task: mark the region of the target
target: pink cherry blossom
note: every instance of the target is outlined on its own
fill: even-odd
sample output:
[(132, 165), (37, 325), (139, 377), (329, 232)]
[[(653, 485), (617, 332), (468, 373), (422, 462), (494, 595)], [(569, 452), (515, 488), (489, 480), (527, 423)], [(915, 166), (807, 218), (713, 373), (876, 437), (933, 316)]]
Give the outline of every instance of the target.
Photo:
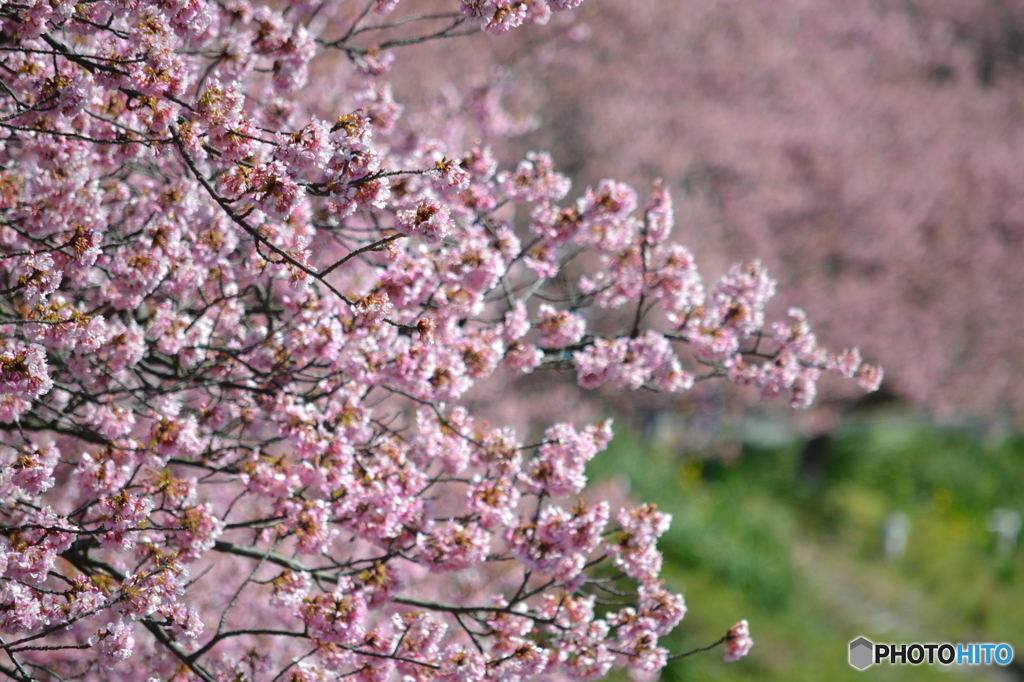
[(727, 649), (724, 655), (724, 660), (728, 662), (735, 661), (747, 655), (754, 643), (750, 636), (748, 623), (745, 619), (734, 625), (728, 632), (726, 645)]
[[(672, 240), (684, 232), (666, 182), (641, 192), (608, 178), (570, 197), (571, 181), (545, 150), (509, 159), (507, 140), (538, 121), (504, 71), (470, 88), (434, 88), (436, 97), (398, 102), (391, 81), (413, 73), (406, 46), (473, 31), (517, 35), (546, 22), (562, 37), (522, 58), (545, 61), (561, 43), (579, 45), (587, 31), (562, 31), (552, 13), (577, 7), (581, 0), (440, 0), (441, 14), (418, 15), (413, 2), (295, 2), (286, 7), (246, 0), (29, 2), (0, 6), (6, 69), (0, 101), (0, 429), (0, 627), (14, 666), (66, 679), (452, 681), (603, 678), (616, 666), (654, 675), (670, 656), (659, 642), (686, 614), (684, 599), (663, 586), (658, 541), (670, 519), (653, 505), (602, 501), (588, 490), (587, 464), (612, 441), (611, 422), (571, 421), (554, 370), (585, 389), (681, 393), (710, 378), (806, 408), (824, 371), (873, 390), (883, 375), (856, 350), (826, 351), (800, 309), (777, 322), (768, 313), (775, 282), (759, 262), (734, 267), (715, 283), (702, 279), (692, 250)], [(629, 576), (619, 606), (600, 609), (591, 588), (609, 570)], [(728, 651), (748, 646), (738, 629)], [(430, 65), (439, 73), (459, 65), (449, 60)]]
[(132, 654), (135, 645), (135, 641), (130, 628), (122, 619), (114, 623), (110, 623), (98, 632), (96, 636), (100, 664), (108, 669), (114, 667), (119, 663), (128, 659)]

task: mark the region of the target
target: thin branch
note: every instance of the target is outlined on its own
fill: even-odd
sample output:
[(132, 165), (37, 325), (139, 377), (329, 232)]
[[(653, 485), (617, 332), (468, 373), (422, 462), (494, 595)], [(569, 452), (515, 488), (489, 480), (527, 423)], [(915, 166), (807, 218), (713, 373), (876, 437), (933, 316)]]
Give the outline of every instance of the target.
[(321, 274), (300, 262), (284, 250), (274, 244), (256, 229), (247, 223), (241, 215), (234, 211), (227, 199), (221, 196), (198, 169), (185, 147), (176, 128), (172, 128), (172, 138), (188, 168), (215, 202), (219, 205), (232, 221), (238, 225), (258, 242), (266, 246), (290, 265), (319, 281), (341, 300), (350, 305), (354, 305), (353, 301), (324, 279)]
[(351, 252), (335, 263), (320, 272), (320, 276), (325, 276), (337, 268), (343, 265), (353, 258), (359, 255), (367, 252), (384, 250), (389, 244), (398, 239), (405, 236), (401, 234), (394, 234)]
[(697, 653), (710, 650), (722, 644), (730, 639), (730, 635), (728, 633), (717, 641), (709, 645), (703, 647), (699, 647), (687, 652), (670, 656), (666, 660), (676, 660), (690, 656)]

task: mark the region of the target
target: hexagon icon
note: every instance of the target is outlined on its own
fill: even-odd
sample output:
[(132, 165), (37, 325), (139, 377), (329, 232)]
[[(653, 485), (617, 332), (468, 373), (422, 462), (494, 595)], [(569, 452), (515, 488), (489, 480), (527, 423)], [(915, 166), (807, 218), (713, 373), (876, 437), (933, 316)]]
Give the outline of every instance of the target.
[(849, 664), (859, 670), (863, 670), (873, 664), (873, 643), (862, 636), (850, 642), (849, 647)]

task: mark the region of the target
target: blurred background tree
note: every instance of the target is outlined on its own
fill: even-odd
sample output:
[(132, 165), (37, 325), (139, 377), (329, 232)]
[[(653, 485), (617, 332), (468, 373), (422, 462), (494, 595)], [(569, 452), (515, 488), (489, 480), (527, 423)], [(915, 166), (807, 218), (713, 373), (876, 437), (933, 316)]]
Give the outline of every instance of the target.
[[(538, 112), (535, 131), (519, 138), (515, 148), (552, 148), (557, 165), (573, 176), (575, 192), (607, 176), (643, 186), (663, 176), (679, 211), (679, 239), (692, 246), (706, 271), (757, 255), (780, 280), (779, 311), (793, 304), (807, 309), (823, 342), (855, 339), (887, 369), (885, 388), (902, 402), (946, 421), (969, 418), (1020, 425), (1024, 404), (1024, 316), (1019, 313), (1024, 285), (1024, 125), (1024, 3), (1004, 0), (945, 0), (925, 2), (786, 0), (781, 2), (665, 0), (630, 3), (590, 0), (576, 12), (556, 16), (549, 25), (493, 40), (494, 63), (466, 59), (458, 72), (439, 71), (429, 51), (461, 49), (449, 41), (422, 48), (419, 70), (402, 73), (397, 90), (408, 100), (435, 97), (443, 83), (479, 82), (479, 107), (499, 89), (500, 67), (518, 72), (516, 99), (521, 110)], [(828, 397), (845, 400), (853, 393), (836, 385)], [(477, 54), (477, 42), (460, 47)], [(539, 52), (540, 60), (521, 58)]]

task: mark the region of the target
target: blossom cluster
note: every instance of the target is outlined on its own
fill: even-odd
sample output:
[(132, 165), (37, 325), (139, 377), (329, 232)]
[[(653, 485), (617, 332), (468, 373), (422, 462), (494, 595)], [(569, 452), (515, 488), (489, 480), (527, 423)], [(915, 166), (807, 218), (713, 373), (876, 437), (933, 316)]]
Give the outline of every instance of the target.
[[(797, 0), (710, 3), (699, 0), (651, 0), (642, 4), (606, 2), (559, 35), (583, 41), (548, 44), (542, 64), (518, 59), (512, 68), (520, 89), (558, 114), (543, 130), (556, 158), (569, 160), (580, 177), (597, 178), (616, 173), (647, 179), (660, 174), (676, 196), (679, 239), (699, 253), (702, 270), (722, 272), (734, 261), (756, 254), (779, 280), (778, 310), (798, 305), (808, 313), (820, 335), (838, 341), (855, 337), (867, 354), (887, 365), (886, 393), (944, 420), (1024, 424), (1024, 316), (1004, 314), (1017, 307), (1024, 282), (1023, 255), (1024, 133), (1015, 114), (1024, 104), (1024, 82), (1012, 27), (1024, 26), (1024, 4), (989, 0), (959, 0), (899, 5), (853, 0), (840, 6)], [(852, 382), (826, 382), (819, 386), (819, 412), (859, 399)], [(533, 47), (533, 35), (519, 30), (490, 62)], [(471, 46), (445, 45), (464, 60)], [(568, 121), (587, 121), (565, 134)]]
[[(618, 665), (649, 675), (664, 666), (669, 655), (658, 643), (686, 614), (682, 597), (664, 586), (656, 543), (670, 519), (654, 507), (586, 500), (586, 464), (612, 440), (610, 421), (581, 427), (555, 417), (533, 435), (492, 423), (472, 410), (477, 395), (500, 392), (516, 377), (547, 369), (574, 369), (580, 385), (681, 392), (717, 376), (807, 405), (820, 372), (857, 377), (870, 390), (882, 377), (853, 351), (833, 356), (820, 349), (800, 312), (786, 326), (766, 326), (765, 307), (775, 285), (759, 264), (734, 268), (715, 284), (705, 286), (687, 249), (669, 241), (673, 220), (669, 193), (659, 184), (642, 208), (633, 188), (607, 179), (566, 204), (570, 184), (545, 153), (531, 153), (512, 170), (501, 170), (490, 147), (471, 139), (466, 110), (451, 116), (440, 139), (405, 121), (386, 81), (390, 51), (415, 39), (367, 44), (365, 36), (425, 21), (423, 41), (477, 25), (496, 32), (579, 2), (463, 2), (448, 15), (404, 15), (378, 26), (366, 15), (399, 12), (394, 1), (290, 4), (286, 10), (245, 1), (31, 0), (0, 7), (5, 73), (0, 101), (0, 542), (0, 672), (23, 682), (55, 678), (204, 680), (444, 680), (597, 679)], [(637, 586), (611, 608), (597, 608), (597, 594), (607, 580)], [(748, 647), (737, 633), (728, 655)]]

